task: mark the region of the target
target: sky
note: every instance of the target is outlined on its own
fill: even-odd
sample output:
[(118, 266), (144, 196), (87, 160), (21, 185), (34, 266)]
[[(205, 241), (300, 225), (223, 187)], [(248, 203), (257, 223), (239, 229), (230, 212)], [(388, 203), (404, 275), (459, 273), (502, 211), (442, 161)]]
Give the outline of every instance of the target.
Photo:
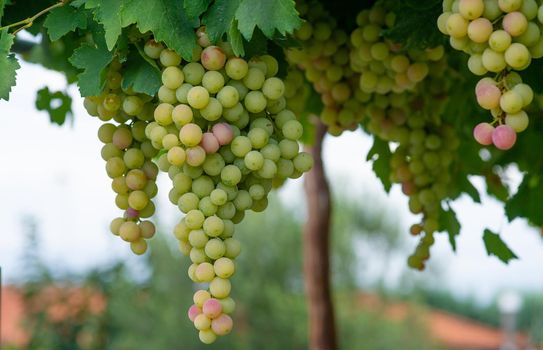
[[(33, 216), (39, 224), (39, 252), (48, 264), (62, 271), (81, 271), (120, 259), (134, 259), (126, 243), (108, 233), (107, 228), (112, 218), (121, 214), (114, 204), (114, 196), (100, 156), (101, 145), (96, 136), (99, 120), (88, 116), (82, 107), (82, 101), (76, 88), (72, 85), (68, 90), (73, 98), (74, 121), (62, 127), (50, 124), (47, 113), (35, 110), (35, 92), (46, 85), (53, 91), (66, 89), (66, 83), (61, 75), (27, 63), (22, 63), (17, 86), (13, 89), (10, 102), (0, 101), (0, 232), (0, 265), (5, 283), (20, 281), (25, 272), (20, 260), (25, 248), (24, 239), (27, 229), (23, 223), (25, 217)], [(442, 268), (441, 282), (459, 296), (473, 296), (484, 303), (505, 290), (543, 292), (543, 239), (537, 230), (530, 228), (524, 220), (506, 221), (502, 205), (490, 198), (482, 195), (482, 204), (476, 204), (466, 197), (462, 197), (453, 204), (462, 225), (462, 231), (457, 243), (457, 253), (452, 252), (446, 235), (440, 233), (432, 250), (432, 257)], [(371, 146), (371, 138), (358, 131), (346, 133), (340, 137), (326, 136), (324, 147), (324, 161), (333, 190), (345, 193), (362, 202), (377, 198), (391, 208), (382, 214), (388, 215), (405, 228), (406, 238), (413, 246), (416, 242), (408, 236), (408, 226), (417, 219), (408, 212), (406, 198), (396, 185), (388, 196), (364, 158)], [(487, 227), (498, 232), (520, 259), (505, 266), (494, 257), (488, 257), (482, 239), (483, 230)], [(167, 233), (179, 218), (177, 211), (167, 200), (167, 189), (160, 193), (157, 208), (160, 212), (159, 220)], [(289, 182), (280, 192), (280, 198), (303, 205), (302, 180)], [(159, 181), (159, 188), (169, 188), (169, 180), (165, 174)], [(512, 171), (512, 183), (518, 186), (521, 175)], [(475, 177), (473, 181), (478, 189), (484, 190), (484, 183)], [(391, 273), (388, 280), (393, 285), (397, 276)]]

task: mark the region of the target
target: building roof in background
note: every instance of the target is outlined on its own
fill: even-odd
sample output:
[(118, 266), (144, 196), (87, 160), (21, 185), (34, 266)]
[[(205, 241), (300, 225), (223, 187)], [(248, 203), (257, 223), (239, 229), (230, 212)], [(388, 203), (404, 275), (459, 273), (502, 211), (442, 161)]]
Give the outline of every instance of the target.
[[(499, 350), (503, 340), (503, 332), (498, 329), (461, 316), (434, 309), (428, 309), (415, 304), (394, 301), (390, 302), (384, 301), (376, 295), (370, 294), (360, 294), (357, 301), (358, 307), (373, 311), (384, 312), (385, 317), (393, 320), (402, 321), (414, 314), (422, 319), (427, 326), (430, 335), (439, 344), (450, 349), (467, 350)], [(2, 330), (0, 340), (0, 344), (6, 344), (22, 346), (26, 343), (28, 337), (22, 327), (22, 323), (25, 311), (22, 294), (14, 287), (2, 287), (1, 320)], [(529, 344), (529, 338), (524, 334), (519, 334), (518, 342), (519, 349), (526, 349)]]

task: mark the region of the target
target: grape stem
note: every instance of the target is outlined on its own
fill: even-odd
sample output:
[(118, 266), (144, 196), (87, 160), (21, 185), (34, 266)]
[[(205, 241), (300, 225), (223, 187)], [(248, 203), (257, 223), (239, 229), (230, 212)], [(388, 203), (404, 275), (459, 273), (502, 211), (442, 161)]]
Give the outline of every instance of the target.
[(61, 1), (50, 6), (44, 9), (32, 16), (23, 20), (4, 26), (0, 27), (0, 30), (8, 29), (13, 27), (22, 26), (18, 28), (11, 34), (16, 35), (20, 31), (27, 28), (31, 27), (36, 19), (37, 19), (43, 15), (56, 8), (61, 7), (67, 4), (71, 0), (61, 0)]

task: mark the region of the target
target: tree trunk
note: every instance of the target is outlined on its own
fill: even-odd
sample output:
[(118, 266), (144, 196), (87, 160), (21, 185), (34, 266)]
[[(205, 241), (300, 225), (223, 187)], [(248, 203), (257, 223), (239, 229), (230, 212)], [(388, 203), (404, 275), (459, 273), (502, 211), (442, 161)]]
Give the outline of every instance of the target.
[(311, 153), (314, 159), (314, 168), (305, 175), (305, 181), (304, 185), (308, 212), (303, 234), (304, 265), (305, 287), (307, 295), (309, 320), (309, 350), (337, 350), (335, 323), (330, 284), (330, 254), (329, 250), (331, 211), (331, 199), (329, 186), (325, 175), (322, 158), (322, 151), (323, 139), (326, 132), (326, 127), (319, 122), (316, 129), (315, 145), (306, 148), (307, 152)]

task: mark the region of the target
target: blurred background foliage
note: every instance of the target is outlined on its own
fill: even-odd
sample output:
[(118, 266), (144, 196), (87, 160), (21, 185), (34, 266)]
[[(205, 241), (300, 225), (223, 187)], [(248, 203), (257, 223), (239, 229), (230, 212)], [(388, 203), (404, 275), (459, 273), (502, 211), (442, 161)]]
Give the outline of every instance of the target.
[[(195, 349), (270, 350), (307, 349), (306, 323), (307, 319), (302, 270), (302, 245), (301, 228), (304, 214), (298, 205), (290, 207), (276, 197), (271, 202), (268, 215), (250, 214), (236, 233), (244, 246), (236, 274), (233, 295), (238, 302), (235, 315), (237, 322), (233, 334), (210, 346), (201, 344), (193, 335), (192, 326), (185, 313), (194, 288), (182, 271), (187, 271), (188, 260), (182, 258), (168, 235), (160, 235), (153, 240), (151, 252), (143, 258), (125, 261), (77, 275), (58, 275), (40, 259), (36, 233), (39, 227), (30, 217), (26, 219), (28, 235), (26, 254), (23, 258), (26, 264), (24, 282), (19, 285), (27, 304), (25, 326), (29, 336), (27, 346), (13, 350), (72, 350)], [(381, 267), (386, 272), (387, 261), (406, 249), (398, 225), (377, 199), (368, 200), (365, 205), (340, 195), (335, 201), (332, 250), (334, 296), (342, 349), (351, 350), (380, 349), (427, 350), (439, 349), (429, 336), (423, 315), (425, 308), (437, 308), (464, 315), (490, 325), (499, 326), (499, 313), (495, 305), (480, 305), (469, 299), (459, 300), (446, 291), (428, 287), (438, 285), (438, 272), (413, 280), (411, 271), (402, 271), (400, 280), (411, 281), (391, 288), (385, 283), (383, 274), (376, 272), (373, 280), (361, 280), (359, 276), (368, 276), (367, 269), (369, 265)], [(528, 296), (520, 316), (520, 327), (539, 338), (538, 330), (543, 320), (543, 297)], [(369, 294), (385, 306), (388, 299), (396, 303), (403, 300), (418, 306), (403, 319), (395, 320), (387, 315), (386, 306), (368, 307), (359, 301)]]

